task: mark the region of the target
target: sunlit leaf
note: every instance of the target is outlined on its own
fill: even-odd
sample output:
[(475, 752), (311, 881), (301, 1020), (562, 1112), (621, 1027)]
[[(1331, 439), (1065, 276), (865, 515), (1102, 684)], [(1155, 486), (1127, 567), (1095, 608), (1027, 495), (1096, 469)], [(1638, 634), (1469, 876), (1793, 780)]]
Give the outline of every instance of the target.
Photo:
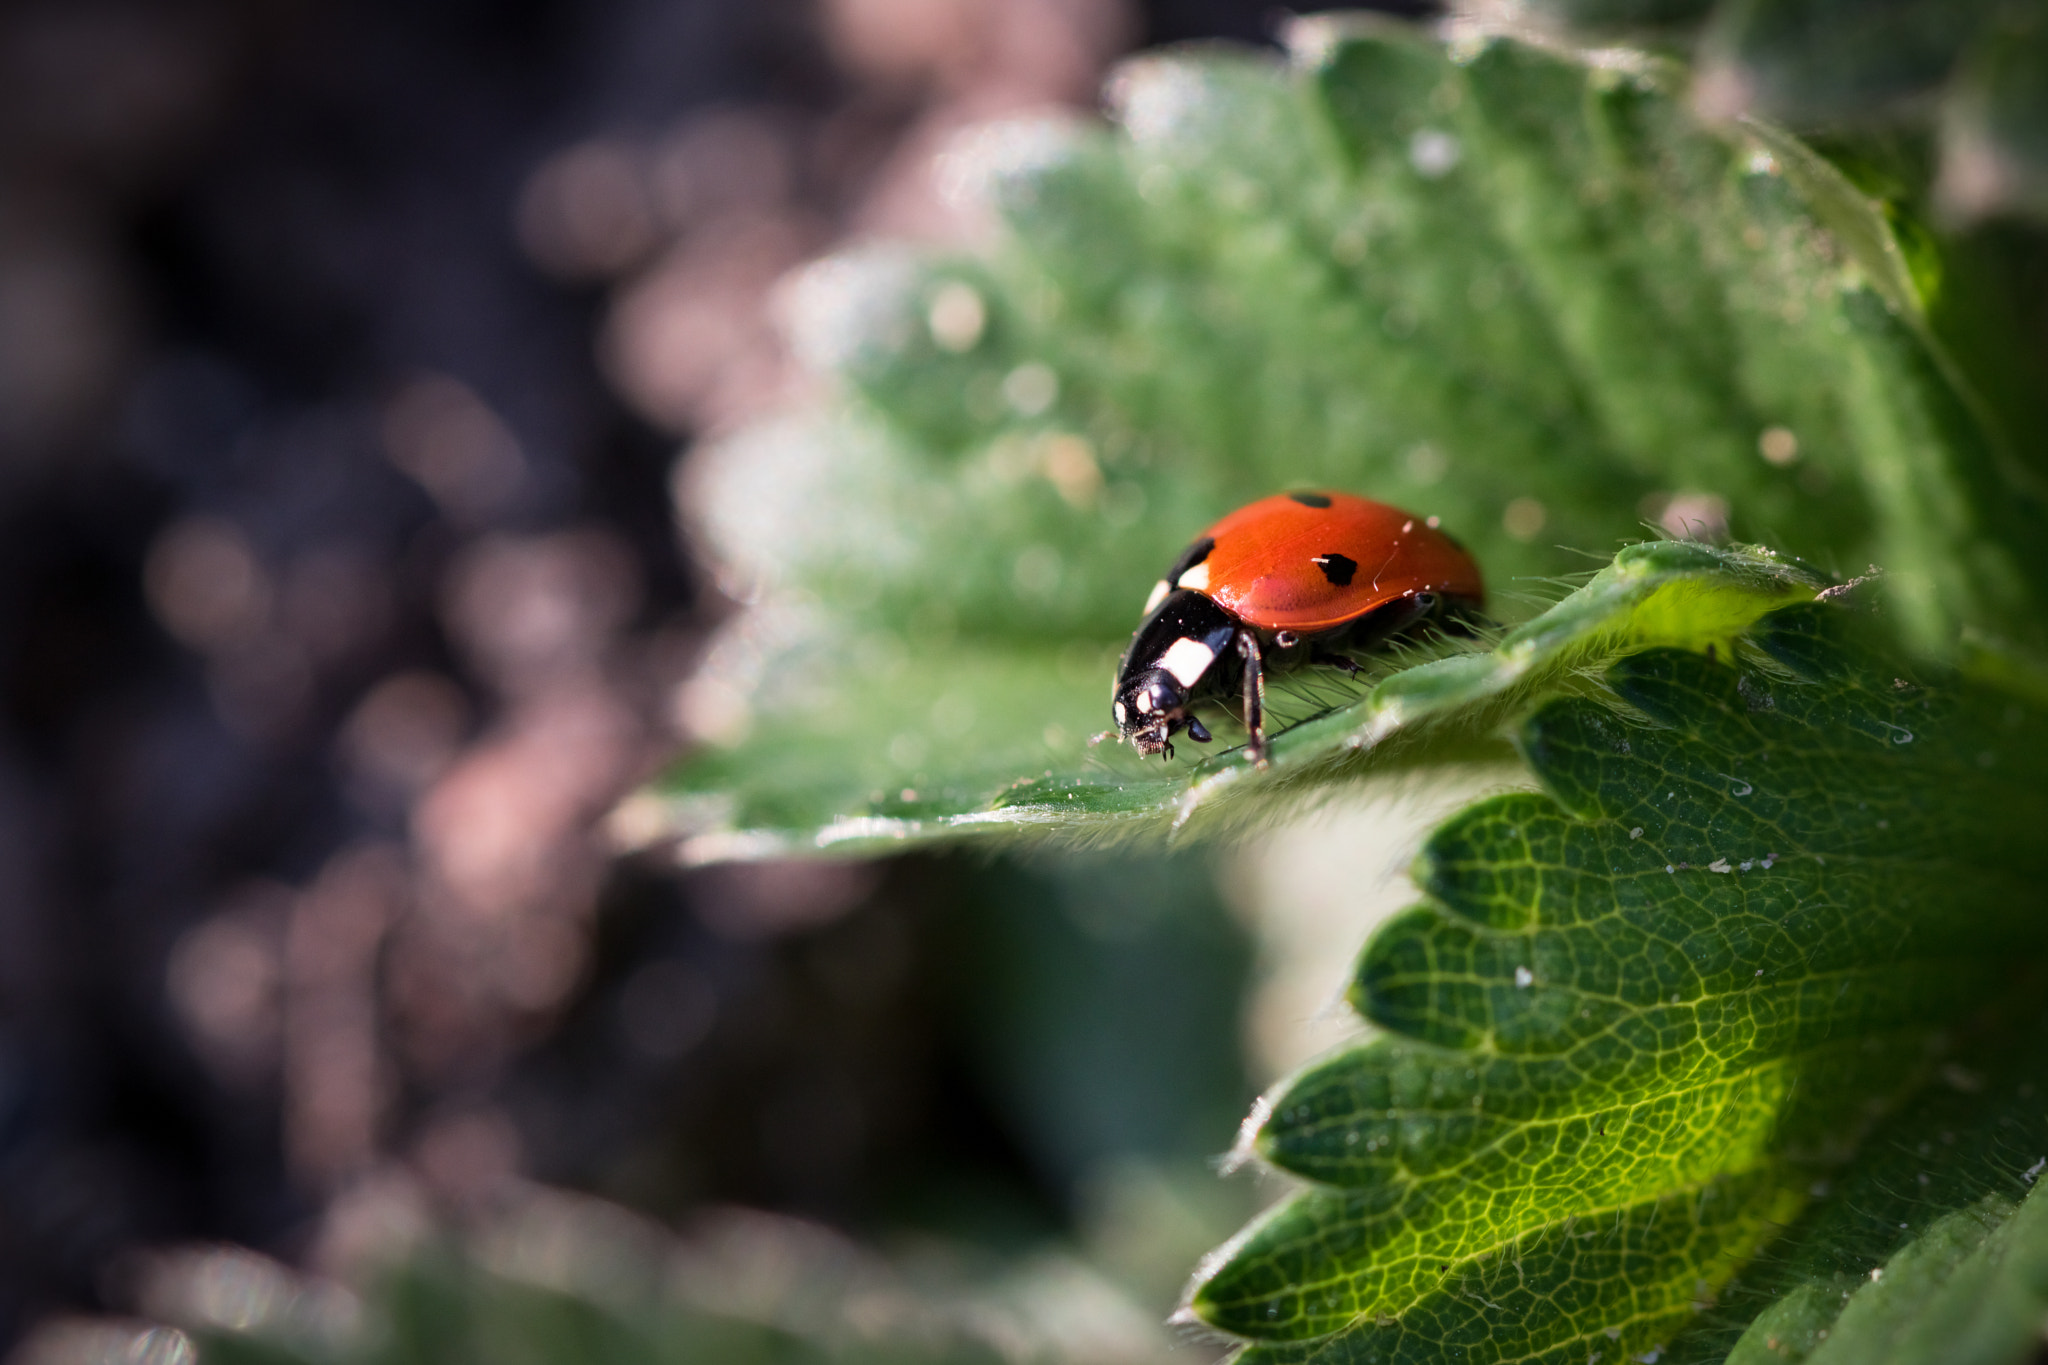
[(2025, 1010), (1997, 1012), (1942, 1069), (1939, 1082), (1871, 1136), (1862, 1159), (1842, 1177), (1817, 1186), (1808, 1216), (1724, 1289), (1719, 1303), (1674, 1343), (1668, 1361), (1760, 1365), (1772, 1362), (1940, 1362), (1944, 1365), (2002, 1365), (2035, 1359), (2048, 1311), (2048, 1231), (2037, 1191), (2048, 1165), (2048, 1044), (2041, 1021)]
[[(2048, 718), (1855, 642), (1840, 608), (1811, 602), (1762, 617), (1733, 655), (1654, 650), (1626, 656), (1604, 672), (1606, 693), (1550, 700), (1520, 728), (1520, 745), (1545, 790), (1494, 797), (1454, 817), (1427, 842), (1413, 874), (1425, 901), (1380, 928), (1361, 956), (1350, 1000), (1381, 1034), (1311, 1066), (1274, 1091), (1247, 1124), (1246, 1153), (1311, 1182), (1213, 1258), (1192, 1294), (1190, 1311), (1214, 1327), (1263, 1343), (1246, 1362), (1640, 1358), (1668, 1347), (1860, 1140), (1873, 1117), (1936, 1065), (1941, 1029), (2009, 984), (2013, 963), (2042, 948)], [(2021, 1292), (1987, 1270), (1980, 1297)]]

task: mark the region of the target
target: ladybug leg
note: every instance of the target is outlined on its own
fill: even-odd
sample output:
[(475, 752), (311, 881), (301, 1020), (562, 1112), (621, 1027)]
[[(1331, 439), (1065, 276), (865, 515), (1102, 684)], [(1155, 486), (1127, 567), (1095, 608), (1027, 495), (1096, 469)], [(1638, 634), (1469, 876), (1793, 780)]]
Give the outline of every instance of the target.
[(1237, 647), (1244, 660), (1243, 679), (1244, 722), (1249, 733), (1246, 752), (1256, 767), (1263, 769), (1268, 764), (1267, 749), (1263, 728), (1264, 690), (1262, 656), (1256, 636), (1251, 630), (1239, 630), (1236, 639)]
[(1343, 669), (1349, 676), (1356, 677), (1361, 670), (1361, 665), (1348, 657), (1318, 647), (1311, 653), (1310, 663)]
[(1444, 600), (1435, 593), (1417, 593), (1385, 605), (1361, 619), (1351, 629), (1349, 640), (1352, 647), (1370, 652), (1385, 647), (1389, 642), (1409, 636), (1425, 623), (1439, 621), (1444, 613)]

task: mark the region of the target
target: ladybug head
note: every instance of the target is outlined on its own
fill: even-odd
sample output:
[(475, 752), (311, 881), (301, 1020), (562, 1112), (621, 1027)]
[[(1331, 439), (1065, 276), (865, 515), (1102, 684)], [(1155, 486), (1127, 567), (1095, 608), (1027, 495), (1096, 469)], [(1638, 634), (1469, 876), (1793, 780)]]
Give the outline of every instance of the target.
[(1144, 757), (1162, 753), (1172, 757), (1171, 737), (1185, 728), (1197, 742), (1207, 742), (1211, 736), (1189, 712), (1189, 690), (1164, 668), (1152, 668), (1123, 679), (1114, 696), (1113, 712), (1122, 738), (1129, 741)]
[(1238, 623), (1212, 599), (1183, 588), (1169, 592), (1155, 604), (1135, 634), (1120, 663), (1112, 693), (1114, 718), (1121, 736), (1143, 755), (1172, 754), (1171, 738), (1184, 729), (1196, 742), (1207, 742), (1211, 735), (1189, 712), (1193, 695), (1213, 692), (1217, 681), (1214, 665), (1230, 648), (1239, 631)]

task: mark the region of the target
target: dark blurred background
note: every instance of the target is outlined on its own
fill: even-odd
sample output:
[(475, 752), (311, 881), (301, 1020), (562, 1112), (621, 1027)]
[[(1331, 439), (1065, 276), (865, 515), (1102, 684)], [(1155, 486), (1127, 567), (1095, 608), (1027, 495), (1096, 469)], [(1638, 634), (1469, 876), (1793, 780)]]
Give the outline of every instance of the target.
[(407, 1229), (485, 1219), (522, 1189), (585, 1191), (679, 1228), (708, 1208), (769, 1210), (869, 1239), (915, 1229), (997, 1248), (1081, 1233), (1091, 1209), (1154, 1187), (1103, 1172), (1180, 1169), (1226, 1147), (1256, 1078), (1232, 1069), (1252, 951), (1203, 864), (1007, 864), (960, 858), (680, 870), (639, 854), (621, 797), (686, 740), (676, 689), (723, 608), (676, 532), (667, 483), (679, 451), (802, 393), (773, 327), (774, 283), (800, 261), (862, 236), (969, 241), (930, 186), (929, 160), (963, 126), (1056, 104), (1091, 109), (1106, 65), (1137, 46), (1219, 36), (1270, 43), (1282, 16), (1262, 0), (285, 0), (49, 0), (0, 10), (0, 1272), (0, 1352), (55, 1315), (144, 1312), (150, 1253), (229, 1241), (313, 1270), (335, 1270)]

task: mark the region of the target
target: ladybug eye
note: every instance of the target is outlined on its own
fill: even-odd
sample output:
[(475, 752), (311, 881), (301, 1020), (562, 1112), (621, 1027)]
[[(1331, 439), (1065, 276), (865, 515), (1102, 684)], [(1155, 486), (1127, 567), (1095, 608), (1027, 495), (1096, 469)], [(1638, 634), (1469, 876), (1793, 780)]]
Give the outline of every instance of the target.
[(1434, 609), (1438, 601), (1437, 595), (1429, 592), (1421, 592), (1413, 595), (1411, 601), (1418, 610), (1426, 612)]

